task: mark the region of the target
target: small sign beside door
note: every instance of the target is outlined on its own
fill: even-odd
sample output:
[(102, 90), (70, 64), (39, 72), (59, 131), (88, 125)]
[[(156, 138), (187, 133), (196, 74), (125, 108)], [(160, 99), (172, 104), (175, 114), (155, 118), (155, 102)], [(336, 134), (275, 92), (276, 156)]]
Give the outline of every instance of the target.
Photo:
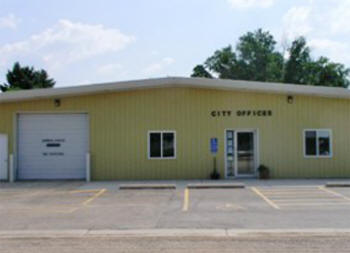
[(210, 150), (212, 154), (216, 154), (218, 151), (218, 139), (216, 138), (211, 138), (210, 141)]

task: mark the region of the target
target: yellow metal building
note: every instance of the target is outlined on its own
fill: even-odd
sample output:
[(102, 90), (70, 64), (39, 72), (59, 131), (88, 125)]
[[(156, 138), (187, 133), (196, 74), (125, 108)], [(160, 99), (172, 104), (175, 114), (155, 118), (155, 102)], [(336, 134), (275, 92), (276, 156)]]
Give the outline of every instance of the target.
[(52, 179), (130, 180), (156, 179), (208, 179), (213, 169), (213, 159), (215, 155), (221, 178), (256, 177), (258, 166), (262, 164), (270, 168), (271, 178), (341, 178), (350, 177), (350, 134), (350, 91), (342, 88), (313, 87), (309, 86), (210, 79), (169, 77), (163, 78), (62, 88), (9, 92), (0, 95), (0, 180)]

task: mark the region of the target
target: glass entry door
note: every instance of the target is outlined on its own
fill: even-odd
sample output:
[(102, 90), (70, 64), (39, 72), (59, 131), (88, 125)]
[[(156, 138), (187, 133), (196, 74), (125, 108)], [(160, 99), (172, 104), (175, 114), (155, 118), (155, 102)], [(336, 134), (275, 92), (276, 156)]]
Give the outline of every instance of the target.
[(227, 130), (226, 133), (226, 177), (249, 176), (254, 176), (256, 172), (256, 131), (249, 131), (241, 130), (237, 131), (233, 130)]
[(254, 175), (255, 173), (255, 154), (254, 149), (255, 151), (254, 138), (254, 132), (237, 132), (237, 175)]

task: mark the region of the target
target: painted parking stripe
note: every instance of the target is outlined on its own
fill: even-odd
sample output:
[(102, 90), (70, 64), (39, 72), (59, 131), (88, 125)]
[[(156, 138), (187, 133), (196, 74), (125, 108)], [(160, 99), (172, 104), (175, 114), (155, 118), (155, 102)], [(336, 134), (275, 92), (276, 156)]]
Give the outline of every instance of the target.
[[(281, 199), (277, 200), (279, 204), (280, 203), (286, 202), (290, 203), (295, 202), (343, 202), (343, 199), (340, 199), (332, 197), (333, 198), (324, 198), (320, 199), (314, 198), (301, 198), (285, 199)], [(276, 201), (275, 199), (274, 201)]]
[(321, 186), (315, 186), (312, 188), (308, 187), (302, 188), (303, 187), (293, 188), (268, 188), (262, 187), (256, 190), (263, 196), (270, 201), (282, 209), (289, 207), (301, 207), (322, 206), (326, 207), (343, 206), (350, 206), (350, 198), (332, 190), (327, 189)]
[(319, 189), (326, 192), (331, 194), (337, 197), (341, 198), (345, 200), (350, 201), (350, 198), (343, 195), (339, 193), (329, 189), (324, 188), (326, 187), (320, 186)]
[(189, 207), (189, 189), (187, 188), (185, 188), (184, 194), (184, 198), (183, 207), (182, 211), (187, 212)]
[(95, 194), (90, 198), (86, 200), (81, 204), (85, 206), (87, 205), (97, 198), (99, 197), (106, 192), (106, 189), (101, 189), (100, 191)]
[(260, 191), (257, 188), (253, 187), (250, 189), (257, 194), (259, 196), (267, 203), (272, 207), (276, 209), (280, 209), (280, 207), (267, 197)]
[(322, 192), (321, 192), (317, 189), (311, 190), (311, 189), (307, 191), (299, 191), (301, 190), (295, 191), (290, 190), (286, 191), (281, 191), (277, 190), (273, 191), (268, 191), (261, 189), (263, 191), (268, 194), (274, 195), (275, 194), (281, 194), (286, 195), (298, 193), (307, 194), (322, 194)]
[(308, 191), (317, 189), (317, 186), (305, 186), (287, 187), (280, 187), (275, 186), (271, 187), (259, 187), (259, 189), (265, 192), (282, 192), (299, 191)]
[(350, 201), (349, 203), (289, 203), (283, 204), (279, 203), (279, 206), (283, 207), (284, 206), (333, 206), (346, 205), (350, 205)]
[(287, 196), (289, 197), (283, 196), (272, 196), (268, 194), (264, 193), (267, 196), (271, 199), (274, 200), (278, 201), (283, 200), (303, 199), (321, 199), (319, 200), (328, 199), (336, 199), (343, 200), (343, 199), (335, 196), (329, 195), (321, 196), (323, 195), (297, 195), (299, 194), (291, 195)]
[(74, 190), (70, 191), (71, 194), (80, 193), (87, 193), (101, 191), (101, 189), (88, 189), (84, 190)]

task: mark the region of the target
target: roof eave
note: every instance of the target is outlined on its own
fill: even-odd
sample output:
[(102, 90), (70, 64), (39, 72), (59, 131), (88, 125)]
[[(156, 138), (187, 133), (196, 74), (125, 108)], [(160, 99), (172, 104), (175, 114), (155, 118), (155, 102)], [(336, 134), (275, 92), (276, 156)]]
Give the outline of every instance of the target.
[(343, 88), (317, 87), (313, 86), (287, 84), (258, 82), (234, 80), (211, 79), (199, 78), (168, 77), (164, 78), (161, 78), (138, 80), (104, 83), (62, 88), (57, 88), (30, 90), (11, 92), (0, 94), (0, 103), (5, 103), (19, 101), (34, 100), (38, 99), (67, 97), (101, 93), (143, 89), (175, 87), (187, 87), (211, 89), (222, 90), (234, 90), (246, 92), (273, 93), (291, 95), (316, 96), (323, 97), (350, 99), (350, 91)]

